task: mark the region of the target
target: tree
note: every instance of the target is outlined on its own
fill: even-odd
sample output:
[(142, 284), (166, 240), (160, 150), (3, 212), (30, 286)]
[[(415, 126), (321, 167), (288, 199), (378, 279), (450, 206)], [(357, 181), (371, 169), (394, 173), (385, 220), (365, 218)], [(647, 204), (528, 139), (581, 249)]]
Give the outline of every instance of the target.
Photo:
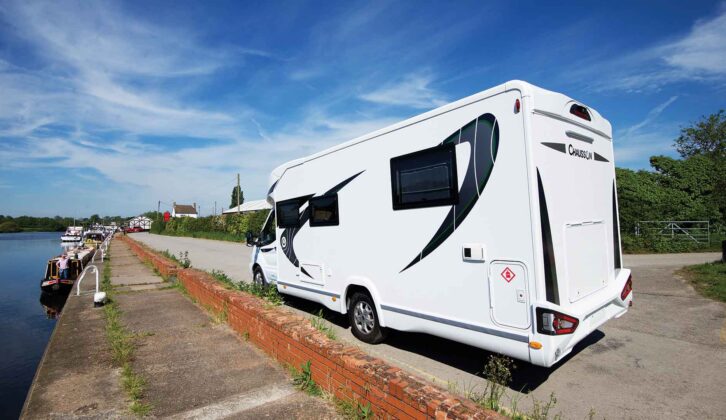
[(232, 208), (237, 206), (238, 205), (237, 200), (238, 194), (239, 196), (239, 203), (240, 205), (244, 203), (244, 194), (240, 187), (236, 186), (234, 186), (232, 191), (231, 198), (231, 202), (229, 208)]
[(681, 134), (675, 142), (676, 149), (685, 160), (698, 157), (702, 157), (710, 161), (709, 176), (713, 189), (710, 200), (712, 204), (716, 206), (721, 214), (720, 222), (726, 223), (726, 111), (720, 109), (717, 113), (712, 114), (689, 126), (681, 129)]

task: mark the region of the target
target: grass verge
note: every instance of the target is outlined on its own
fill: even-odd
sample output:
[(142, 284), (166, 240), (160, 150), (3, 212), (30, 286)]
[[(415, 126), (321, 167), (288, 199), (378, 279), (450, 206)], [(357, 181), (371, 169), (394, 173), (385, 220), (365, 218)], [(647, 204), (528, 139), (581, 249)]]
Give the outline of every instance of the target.
[(121, 311), (114, 299), (114, 289), (111, 283), (111, 271), (110, 262), (107, 257), (104, 266), (101, 287), (106, 292), (108, 301), (103, 309), (106, 322), (105, 330), (107, 339), (112, 353), (112, 358), (115, 365), (121, 368), (121, 376), (122, 386), (130, 400), (129, 410), (137, 416), (142, 417), (148, 415), (152, 408), (150, 404), (143, 402), (144, 393), (146, 382), (142, 376), (133, 371), (132, 363), (136, 336), (128, 331), (121, 322)]
[(678, 274), (683, 276), (703, 296), (723, 302), (726, 302), (726, 263), (717, 261), (717, 262), (689, 266), (685, 267), (678, 271)]
[(246, 242), (246, 237), (243, 235), (236, 235), (224, 232), (203, 232), (205, 231), (197, 232), (172, 232), (174, 233), (163, 231), (160, 235), (180, 237), (188, 237), (206, 239), (219, 240), (231, 242), (235, 242), (242, 243)]

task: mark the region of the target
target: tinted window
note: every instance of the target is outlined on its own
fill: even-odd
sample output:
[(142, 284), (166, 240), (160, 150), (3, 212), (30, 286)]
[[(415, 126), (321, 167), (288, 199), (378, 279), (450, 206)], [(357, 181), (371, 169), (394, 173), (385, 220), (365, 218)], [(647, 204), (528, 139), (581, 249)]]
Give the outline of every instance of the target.
[(312, 215), (310, 221), (310, 226), (330, 226), (339, 224), (338, 207), (338, 198), (336, 193), (335, 195), (331, 195), (312, 198), (310, 201)]
[(260, 233), (259, 241), (262, 246), (269, 244), (275, 241), (276, 237), (275, 220), (275, 211), (273, 210), (270, 215), (267, 221), (263, 227)]
[(277, 203), (277, 209), (276, 211), (278, 226), (282, 228), (299, 227), (299, 217), (300, 201), (296, 199), (292, 200), (289, 200)]
[(391, 159), (391, 176), (394, 210), (456, 204), (458, 200), (458, 187), (454, 144), (447, 144)]

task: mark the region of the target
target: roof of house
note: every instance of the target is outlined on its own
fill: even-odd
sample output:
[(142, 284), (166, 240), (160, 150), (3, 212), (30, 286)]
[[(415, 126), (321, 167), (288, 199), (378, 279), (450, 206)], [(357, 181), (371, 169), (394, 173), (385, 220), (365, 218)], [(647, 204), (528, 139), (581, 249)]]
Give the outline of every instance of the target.
[(176, 204), (174, 207), (174, 212), (177, 214), (197, 214), (197, 212), (193, 205)]
[(242, 204), (238, 207), (236, 206), (229, 209), (223, 211), (223, 214), (228, 214), (240, 212), (245, 212), (263, 210), (271, 209), (272, 206), (264, 200), (256, 200), (254, 201), (249, 201)]

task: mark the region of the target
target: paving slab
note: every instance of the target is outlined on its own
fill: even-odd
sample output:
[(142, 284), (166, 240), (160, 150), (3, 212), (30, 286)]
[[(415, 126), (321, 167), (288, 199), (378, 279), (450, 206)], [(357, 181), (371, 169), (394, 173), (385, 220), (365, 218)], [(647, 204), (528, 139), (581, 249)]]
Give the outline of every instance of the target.
[[(126, 397), (120, 386), (120, 370), (114, 367), (105, 334), (105, 320), (102, 309), (94, 308), (92, 295), (96, 283), (89, 277), (82, 281), (82, 295), (71, 294), (65, 304), (37, 371), (35, 379), (28, 394), (21, 418), (33, 419), (42, 418), (121, 418), (128, 417)], [(98, 268), (102, 271), (103, 263), (97, 263)]]
[[(142, 375), (147, 381), (144, 401), (152, 405), (152, 416), (179, 418), (306, 418), (325, 419), (338, 417), (334, 408), (322, 399), (309, 396), (295, 389), (285, 371), (274, 361), (250, 344), (245, 342), (225, 324), (217, 322), (174, 288), (116, 294), (116, 300), (122, 312), (122, 323), (137, 336), (137, 346), (132, 364), (134, 371)], [(125, 243), (116, 240), (112, 246), (112, 283), (118, 283), (116, 257), (129, 251)], [(152, 270), (138, 261), (138, 279), (148, 284), (155, 275)], [(128, 268), (128, 261), (119, 258), (120, 266)]]

